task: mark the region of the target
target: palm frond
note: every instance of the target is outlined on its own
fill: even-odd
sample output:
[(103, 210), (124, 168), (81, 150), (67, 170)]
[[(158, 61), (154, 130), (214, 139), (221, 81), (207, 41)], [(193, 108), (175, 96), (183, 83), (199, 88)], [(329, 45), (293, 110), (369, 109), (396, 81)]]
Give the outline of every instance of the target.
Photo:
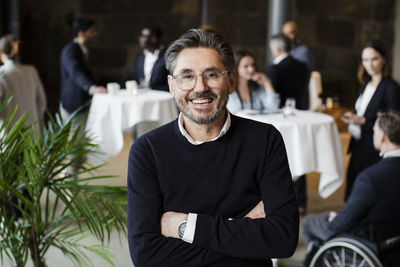
[[(4, 102), (0, 104), (0, 113), (3, 119), (0, 130), (0, 221), (4, 227), (0, 227), (0, 260), (7, 258), (17, 266), (24, 266), (30, 254), (35, 266), (44, 266), (44, 256), (51, 247), (58, 248), (78, 266), (86, 266), (91, 262), (86, 252), (90, 251), (112, 264), (113, 258), (105, 244), (109, 241), (113, 230), (126, 236), (126, 214), (125, 210), (127, 191), (126, 187), (116, 186), (109, 186), (93, 184), (103, 179), (108, 179), (113, 176), (98, 175), (97, 171), (101, 166), (82, 165), (81, 159), (94, 151), (95, 147), (87, 136), (78, 136), (78, 130), (71, 134), (73, 117), (65, 123), (57, 113), (55, 117), (49, 115), (48, 123), (41, 136), (34, 135), (32, 126), (26, 124), (27, 114), (15, 119), (16, 107), (3, 116), (10, 98)], [(99, 241), (98, 245), (90, 246), (82, 245), (81, 240), (88, 235), (94, 236)], [(72, 166), (80, 166), (79, 173), (69, 174), (65, 171)]]

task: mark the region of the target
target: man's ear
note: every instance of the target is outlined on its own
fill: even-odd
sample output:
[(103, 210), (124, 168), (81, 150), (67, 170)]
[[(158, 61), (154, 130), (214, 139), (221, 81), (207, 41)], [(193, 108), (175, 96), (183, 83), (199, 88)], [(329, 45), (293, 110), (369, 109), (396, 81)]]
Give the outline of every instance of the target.
[(390, 141), (387, 136), (383, 130), (381, 130), (380, 142), (383, 144), (384, 143), (390, 143)]
[(170, 75), (168, 75), (168, 80), (169, 90), (171, 95), (174, 96), (174, 88), (175, 90), (174, 85), (173, 77)]

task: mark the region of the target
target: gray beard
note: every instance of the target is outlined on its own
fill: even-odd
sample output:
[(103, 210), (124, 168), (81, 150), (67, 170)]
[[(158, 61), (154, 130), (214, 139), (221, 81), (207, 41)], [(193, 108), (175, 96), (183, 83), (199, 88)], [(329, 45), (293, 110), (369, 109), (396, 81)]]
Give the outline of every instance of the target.
[(183, 108), (178, 101), (174, 98), (174, 99), (179, 111), (181, 112), (188, 118), (194, 122), (198, 124), (208, 124), (213, 122), (224, 112), (226, 108), (225, 108), (229, 98), (229, 94), (225, 95), (227, 96), (221, 96), (220, 102), (218, 103), (217, 107), (214, 112), (210, 115), (206, 117), (200, 117), (202, 118), (197, 117), (188, 110)]

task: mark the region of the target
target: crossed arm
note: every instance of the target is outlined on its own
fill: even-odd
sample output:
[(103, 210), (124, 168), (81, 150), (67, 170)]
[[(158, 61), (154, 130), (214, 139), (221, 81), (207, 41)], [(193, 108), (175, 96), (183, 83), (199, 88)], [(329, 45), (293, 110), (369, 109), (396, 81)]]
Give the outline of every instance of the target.
[[(166, 237), (179, 238), (178, 229), (179, 224), (184, 220), (187, 220), (188, 214), (184, 213), (168, 211), (169, 212), (166, 212), (162, 215), (160, 224), (161, 226), (161, 234)], [(261, 200), (251, 211), (244, 216), (245, 217), (249, 217), (247, 218), (254, 219), (265, 218), (266, 216), (263, 203)]]

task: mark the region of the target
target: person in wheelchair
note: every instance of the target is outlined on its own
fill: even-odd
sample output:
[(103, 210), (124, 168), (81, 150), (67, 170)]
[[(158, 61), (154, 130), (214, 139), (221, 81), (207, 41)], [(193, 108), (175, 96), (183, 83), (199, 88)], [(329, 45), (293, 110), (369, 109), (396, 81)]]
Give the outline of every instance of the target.
[[(303, 233), (305, 241), (307, 245), (307, 254), (303, 265), (308, 266), (314, 254), (323, 243), (336, 235), (345, 233), (350, 234), (368, 239), (373, 239), (370, 233), (371, 226), (381, 225), (389, 223), (399, 233), (400, 225), (400, 191), (400, 113), (397, 111), (389, 111), (385, 113), (379, 113), (373, 129), (374, 133), (373, 138), (374, 145), (383, 157), (378, 163), (365, 170), (357, 176), (353, 190), (348, 200), (340, 212), (328, 211), (320, 215), (310, 215), (306, 216), (303, 222)], [(384, 230), (390, 231), (387, 227)]]

